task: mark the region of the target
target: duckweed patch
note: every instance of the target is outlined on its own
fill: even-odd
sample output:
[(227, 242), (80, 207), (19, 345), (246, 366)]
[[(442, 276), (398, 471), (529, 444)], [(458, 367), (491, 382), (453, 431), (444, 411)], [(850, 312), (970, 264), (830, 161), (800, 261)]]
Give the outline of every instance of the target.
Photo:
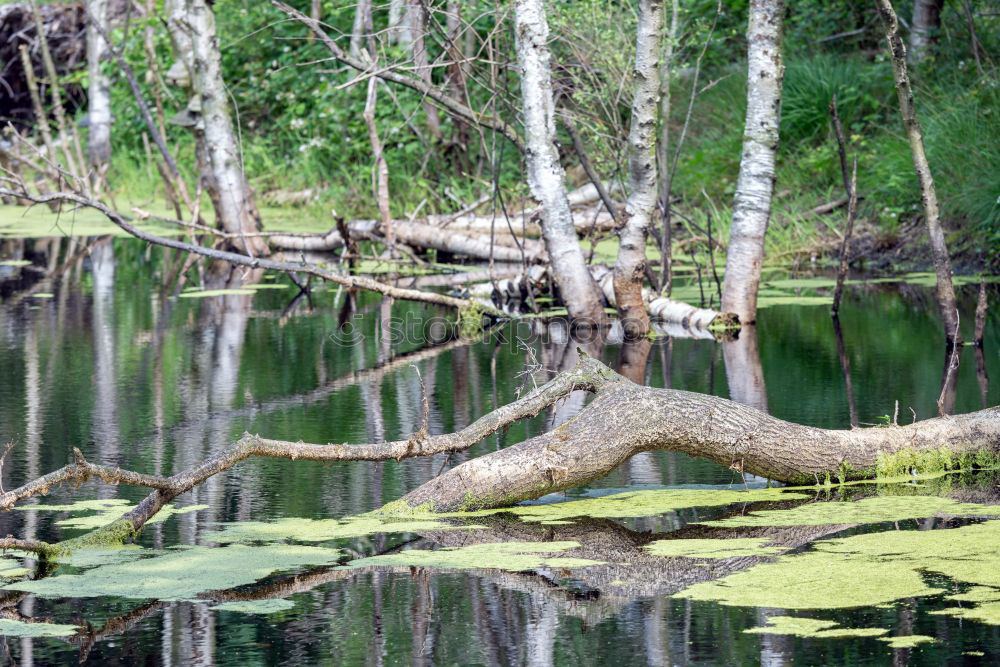
[(480, 516), (499, 513), (511, 513), (528, 522), (549, 523), (582, 517), (601, 518), (629, 518), (655, 516), (682, 509), (725, 506), (732, 504), (806, 499), (812, 496), (799, 493), (784, 491), (778, 488), (769, 489), (737, 490), (668, 489), (627, 492), (593, 498), (588, 498), (555, 503), (518, 506), (472, 512), (443, 514), (439, 516)]
[(878, 637), (887, 633), (887, 629), (879, 628), (841, 628), (837, 622), (825, 620), (784, 616), (772, 616), (767, 619), (767, 625), (744, 630), (748, 634), (767, 634), (790, 635), (807, 638), (825, 638), (829, 639), (840, 638)]
[(295, 604), (291, 601), (284, 599), (264, 599), (266, 600), (243, 601), (233, 601), (223, 603), (213, 606), (213, 609), (220, 611), (225, 611), (249, 614), (272, 614), (294, 608)]
[(925, 518), (938, 514), (969, 516), (1000, 516), (1000, 506), (992, 506), (958, 502), (952, 499), (934, 496), (878, 496), (855, 501), (835, 501), (804, 504), (791, 509), (765, 510), (703, 523), (715, 527), (805, 526), (852, 524), (867, 524)]
[[(126, 499), (93, 499), (78, 501), (70, 504), (54, 505), (41, 504), (20, 506), (14, 509), (25, 511), (68, 512), (72, 513), (92, 511), (96, 514), (80, 517), (72, 517), (55, 522), (55, 524), (66, 528), (91, 530), (105, 526), (120, 518), (135, 507)], [(177, 508), (167, 503), (147, 524), (163, 522), (175, 515), (207, 509), (208, 505), (193, 505)]]
[(483, 526), (465, 525), (455, 525), (433, 520), (385, 520), (369, 515), (340, 520), (329, 519), (285, 518), (270, 522), (250, 521), (222, 524), (220, 531), (204, 536), (209, 541), (220, 544), (287, 541), (308, 542), (323, 542), (336, 539), (359, 537), (374, 534), (433, 531), (478, 528)]
[(341, 557), (341, 551), (313, 546), (285, 545), (246, 546), (237, 544), (218, 548), (195, 546), (171, 549), (162, 554), (129, 562), (102, 565), (79, 574), (66, 574), (30, 581), (23, 581), (3, 586), (8, 589), (30, 592), (47, 598), (76, 598), (110, 596), (139, 599), (185, 600), (211, 590), (223, 590), (250, 584), (277, 572), (297, 569), (301, 567), (333, 564)]
[(76, 634), (77, 626), (39, 622), (32, 623), (11, 619), (0, 619), (0, 635), (4, 636), (32, 638), (55, 637), (64, 637)]
[(227, 289), (221, 289), (203, 290), (180, 293), (179, 298), (206, 298), (231, 295), (253, 295), (257, 292), (253, 289), (241, 288), (231, 288)]
[[(905, 598), (939, 594), (945, 591), (924, 583), (923, 573), (936, 573), (960, 582), (986, 588), (1000, 589), (1000, 522), (990, 521), (956, 528), (927, 531), (890, 531), (864, 534), (813, 543), (812, 551), (779, 557), (774, 561), (714, 581), (699, 583), (679, 593), (678, 597), (719, 602), (724, 605), (768, 607), (790, 609), (830, 609), (881, 605)], [(987, 623), (1000, 623), (1000, 600), (969, 609), (945, 610), (941, 612)], [(978, 589), (973, 595), (985, 597), (985, 593)]]
[(887, 643), (892, 649), (898, 649), (913, 648), (923, 644), (938, 642), (936, 638), (924, 635), (900, 635), (902, 636), (884, 637), (880, 637), (879, 640)]
[(510, 542), (479, 544), (460, 547), (450, 547), (437, 550), (411, 550), (359, 559), (351, 562), (348, 567), (383, 566), (418, 567), (449, 569), (497, 569), (511, 571), (523, 571), (542, 567), (565, 568), (579, 568), (604, 564), (600, 561), (552, 555), (581, 546), (572, 540), (555, 542)]
[(742, 557), (774, 555), (781, 552), (782, 548), (777, 546), (766, 546), (770, 540), (766, 538), (738, 538), (725, 540), (717, 539), (685, 539), (663, 540), (653, 542), (643, 547), (653, 556), (719, 559), (738, 558)]

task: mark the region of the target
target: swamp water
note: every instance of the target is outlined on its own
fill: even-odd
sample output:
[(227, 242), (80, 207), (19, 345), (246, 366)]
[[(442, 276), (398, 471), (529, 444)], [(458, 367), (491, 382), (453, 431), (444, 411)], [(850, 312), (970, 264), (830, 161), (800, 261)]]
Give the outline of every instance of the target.
[[(467, 453), (383, 464), (249, 460), (181, 497), (128, 548), (78, 553), (44, 578), (27, 579), (33, 561), (15, 552), (0, 559), (0, 660), (17, 664), (221, 664), (970, 664), (1000, 660), (1000, 475), (990, 471), (780, 490), (716, 464), (666, 452), (641, 454), (593, 485), (508, 511), (403, 520), (366, 515), (453, 465), (542, 432), (578, 412), (585, 398), (574, 394), (551, 409), (479, 444)], [(437, 310), (362, 293), (352, 305), (336, 287), (315, 292), (311, 309), (283, 277), (253, 276), (259, 285), (213, 296), (192, 289), (177, 299), (159, 295), (163, 252), (121, 239), (95, 243), (88, 256), (43, 283), (25, 261), (44, 268), (46, 242), (34, 241), (16, 258), (0, 256), (0, 443), (15, 442), (0, 477), (5, 490), (66, 464), (76, 446), (91, 460), (164, 476), (192, 467), (247, 432), (306, 442), (369, 442), (408, 436), (422, 425), (420, 377), (432, 390), (428, 423), (432, 434), (455, 430), (576, 362), (576, 345), (559, 326), (510, 325), (475, 343), (440, 340), (446, 327)], [(918, 275), (907, 283), (872, 282), (852, 286), (840, 313), (849, 391), (821, 282), (771, 281), (773, 304), (761, 312), (759, 327), (730, 342), (665, 337), (628, 349), (612, 344), (584, 346), (612, 366), (647, 384), (729, 396), (791, 421), (832, 428), (891, 421), (898, 399), (900, 424), (934, 415), (944, 366), (943, 339), (930, 289)], [(144, 490), (88, 484), (77, 490), (62, 487), (0, 515), (0, 533), (56, 541), (112, 520), (145, 495)], [(966, 346), (950, 400), (961, 413), (1000, 403), (1000, 354), (1000, 317), (994, 308), (987, 323), (985, 356)], [(970, 324), (975, 288), (961, 287), (963, 322)], [(208, 275), (206, 288), (233, 288)]]

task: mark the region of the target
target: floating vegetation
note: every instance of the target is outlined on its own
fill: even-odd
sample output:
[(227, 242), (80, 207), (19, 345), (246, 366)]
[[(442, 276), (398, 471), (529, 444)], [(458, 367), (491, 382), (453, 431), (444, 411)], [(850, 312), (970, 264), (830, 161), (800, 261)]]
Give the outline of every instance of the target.
[[(989, 521), (962, 527), (929, 531), (890, 531), (864, 534), (813, 543), (811, 551), (779, 557), (774, 561), (714, 581), (699, 583), (679, 593), (678, 597), (714, 601), (724, 605), (768, 607), (790, 609), (830, 609), (881, 605), (905, 598), (941, 594), (943, 589), (928, 586), (924, 581), (923, 572), (938, 573), (959, 582), (1000, 590), (1000, 522)], [(939, 613), (1000, 625), (1000, 601), (987, 601), (977, 607), (949, 609)], [(986, 591), (974, 589), (963, 595), (987, 599)]]
[(725, 506), (737, 503), (748, 503), (807, 499), (812, 497), (801, 493), (784, 491), (778, 488), (769, 489), (733, 490), (672, 489), (626, 492), (610, 495), (555, 503), (524, 505), (507, 508), (460, 513), (444, 514), (440, 516), (479, 516), (501, 513), (511, 513), (526, 521), (547, 524), (563, 524), (568, 519), (580, 517), (603, 518), (627, 518), (655, 516), (682, 509)]
[(6, 260), (0, 260), (0, 267), (21, 267), (28, 266), (32, 264), (30, 261), (21, 259), (22, 260), (8, 259)]
[(237, 612), (247, 614), (272, 614), (294, 608), (295, 604), (289, 600), (283, 599), (263, 599), (265, 600), (242, 601), (234, 601), (222, 603), (214, 606), (212, 608), (219, 611)]
[(933, 637), (922, 635), (900, 635), (902, 636), (884, 637), (880, 637), (879, 640), (887, 643), (892, 649), (898, 649), (913, 648), (920, 645), (928, 643), (936, 643), (938, 640)]
[[(47, 505), (43, 504), (19, 506), (14, 509), (22, 511), (70, 512), (71, 513), (93, 511), (97, 514), (80, 517), (72, 517), (55, 522), (55, 525), (73, 529), (85, 529), (90, 530), (104, 526), (120, 518), (135, 507), (128, 500), (122, 499), (80, 500), (71, 504), (57, 505)], [(193, 505), (177, 508), (170, 504), (166, 504), (147, 524), (165, 521), (172, 516), (207, 509), (208, 505)]]
[(64, 637), (74, 635), (77, 631), (77, 626), (72, 625), (54, 624), (42, 622), (26, 622), (5, 618), (0, 620), (0, 636), (33, 638), (52, 637)]
[(790, 635), (809, 638), (841, 638), (878, 637), (885, 634), (889, 631), (882, 628), (841, 628), (838, 623), (833, 621), (785, 616), (772, 616), (767, 619), (767, 625), (744, 630), (747, 634), (767, 634)]
[(54, 298), (54, 294), (45, 292), (36, 292), (38, 293), (30, 294), (31, 298), (42, 299), (49, 299)]
[(600, 561), (551, 555), (579, 547), (579, 543), (572, 541), (553, 542), (509, 542), (478, 544), (460, 547), (450, 547), (437, 550), (411, 550), (359, 559), (351, 562), (348, 567), (383, 566), (422, 567), (452, 569), (498, 569), (510, 571), (523, 571), (542, 567), (565, 568), (578, 568), (604, 564)]
[(1000, 516), (1000, 507), (956, 502), (952, 499), (934, 496), (878, 496), (857, 501), (829, 502), (818, 502), (800, 505), (791, 509), (765, 510), (703, 523), (715, 527), (798, 526), (837, 525), (844, 524), (866, 524), (926, 518), (938, 514), (969, 516)]
[(724, 540), (718, 539), (683, 539), (661, 540), (650, 543), (644, 547), (653, 556), (716, 559), (722, 559), (773, 555), (781, 552), (783, 547), (775, 546), (765, 546), (771, 541), (767, 538), (737, 538)]
[(196, 290), (197, 291), (184, 292), (179, 295), (180, 298), (206, 298), (233, 295), (253, 295), (257, 293), (254, 289), (246, 288), (232, 288), (228, 289)]
[(7, 579), (19, 578), (28, 574), (29, 570), (21, 565), (18, 561), (11, 558), (0, 558), (0, 578)]
[(331, 565), (342, 556), (338, 550), (319, 547), (281, 544), (260, 546), (234, 545), (216, 548), (197, 546), (170, 549), (159, 555), (127, 562), (102, 565), (79, 574), (67, 574), (4, 585), (7, 589), (25, 591), (47, 598), (77, 598), (111, 596), (140, 599), (187, 600), (207, 591), (228, 589), (254, 583), (276, 572), (293, 570), (306, 566)]
[(456, 525), (434, 520), (386, 520), (368, 515), (340, 520), (332, 519), (285, 518), (270, 522), (250, 521), (217, 524), (222, 530), (204, 535), (207, 541), (220, 544), (287, 541), (304, 542), (324, 542), (336, 539), (359, 537), (372, 534), (436, 531), (459, 529), (482, 528), (474, 525)]

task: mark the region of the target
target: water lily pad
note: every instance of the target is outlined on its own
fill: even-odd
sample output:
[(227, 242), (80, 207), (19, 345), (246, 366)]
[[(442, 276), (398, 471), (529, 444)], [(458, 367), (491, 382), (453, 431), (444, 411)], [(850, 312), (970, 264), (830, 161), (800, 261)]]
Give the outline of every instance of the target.
[(767, 619), (768, 623), (766, 626), (748, 629), (743, 632), (750, 634), (767, 634), (790, 635), (812, 638), (837, 638), (876, 637), (886, 634), (888, 630), (881, 628), (841, 628), (837, 622), (824, 620), (783, 616), (772, 616)]
[(216, 610), (242, 613), (249, 614), (272, 614), (294, 608), (295, 604), (291, 601), (284, 599), (267, 599), (263, 600), (243, 601), (235, 601), (227, 602), (216, 605), (212, 608)]
[(579, 547), (578, 542), (562, 541), (558, 542), (510, 542), (479, 544), (435, 550), (411, 550), (359, 559), (351, 562), (348, 567), (382, 566), (423, 567), (450, 569), (498, 569), (512, 571), (523, 571), (542, 567), (565, 568), (569, 569), (604, 564), (600, 561), (557, 556), (560, 552)]
[(337, 562), (341, 555), (339, 550), (318, 547), (282, 544), (259, 546), (234, 545), (216, 548), (197, 546), (171, 549), (162, 554), (129, 562), (102, 565), (79, 574), (64, 574), (31, 581), (24, 581), (8, 584), (4, 588), (29, 592), (47, 598), (77, 598), (111, 596), (140, 599), (182, 600), (195, 598), (198, 594), (214, 590), (224, 590), (253, 583), (276, 572), (297, 569), (304, 566), (328, 565)]
[(64, 637), (73, 635), (78, 630), (77, 626), (39, 622), (33, 623), (10, 619), (0, 619), (0, 636), (35, 638), (46, 637)]
[(655, 556), (718, 559), (736, 558), (754, 556), (773, 555), (781, 552), (783, 548), (776, 546), (765, 546), (771, 541), (767, 538), (736, 538), (723, 540), (719, 539), (679, 539), (655, 541), (645, 546), (646, 550)]

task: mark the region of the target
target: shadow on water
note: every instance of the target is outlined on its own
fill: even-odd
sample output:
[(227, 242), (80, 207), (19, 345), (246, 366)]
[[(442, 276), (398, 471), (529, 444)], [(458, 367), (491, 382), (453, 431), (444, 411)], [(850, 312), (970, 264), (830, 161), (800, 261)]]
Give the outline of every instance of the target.
[[(824, 307), (775, 306), (762, 311), (758, 325), (725, 342), (666, 337), (623, 345), (613, 338), (575, 342), (562, 323), (507, 326), (476, 342), (451, 339), (441, 313), (429, 307), (319, 287), (307, 300), (285, 279), (204, 266), (198, 286), (181, 283), (179, 258), (122, 240), (4, 241), (4, 256), (28, 259), (32, 267), (0, 268), (0, 441), (16, 443), (0, 474), (5, 489), (65, 464), (72, 446), (96, 462), (166, 475), (188, 468), (232, 443), (244, 431), (310, 442), (368, 442), (405, 436), (420, 429), (423, 415), (421, 382), (430, 389), (427, 418), (432, 434), (455, 430), (576, 363), (578, 345), (636, 382), (730, 397), (786, 420), (833, 428), (880, 423), (900, 405), (900, 423), (936, 415), (944, 342), (929, 289), (878, 284), (852, 286), (834, 323)], [(334, 565), (265, 576), (258, 583), (199, 595), (196, 601), (129, 600), (120, 598), (50, 599), (6, 590), (0, 620), (43, 619), (84, 628), (71, 638), (5, 637), (0, 653), (21, 665), (63, 663), (76, 654), (95, 664), (126, 661), (155, 664), (316, 663), (632, 664), (938, 663), (963, 660), (962, 651), (977, 650), (995, 656), (1000, 646), (992, 625), (927, 613), (944, 606), (938, 598), (914, 598), (822, 616), (851, 626), (939, 636), (941, 643), (898, 650), (874, 639), (827, 639), (742, 633), (775, 617), (803, 615), (801, 610), (731, 606), (673, 596), (691, 586), (772, 561), (774, 554), (715, 559), (652, 556), (646, 547), (658, 541), (763, 538), (792, 554), (809, 551), (815, 541), (878, 530), (952, 529), (971, 521), (940, 516), (854, 527), (849, 524), (724, 528), (697, 523), (747, 514), (743, 504), (714, 508), (685, 508), (632, 518), (581, 518), (565, 524), (521, 521), (506, 514), (470, 519), (484, 528), (410, 533), (377, 533), (333, 542), (344, 556)], [(249, 461), (185, 495), (177, 504), (208, 506), (147, 527), (139, 543), (149, 551), (179, 545), (208, 545), (218, 522), (350, 516), (376, 509), (464, 460), (529, 438), (572, 418), (588, 400), (582, 391), (464, 452), (399, 462), (328, 465), (283, 461)], [(536, 567), (514, 572), (494, 569), (444, 570), (421, 566), (342, 567), (357, 557), (500, 543), (575, 542), (559, 556), (607, 563), (588, 568)], [(591, 488), (567, 491), (567, 498), (589, 498), (602, 491), (694, 485), (740, 490), (764, 484), (736, 470), (673, 453), (652, 452), (638, 455)], [(959, 413), (1000, 402), (1000, 391), (986, 379), (1000, 373), (1000, 316), (989, 312), (984, 347), (964, 347), (946, 397)], [(80, 533), (61, 524), (69, 512), (12, 511), (0, 514), (0, 533), (55, 540)], [(139, 500), (144, 491), (89, 483), (79, 490), (60, 488), (36, 503), (63, 504), (86, 498)], [(877, 490), (861, 486), (850, 490), (811, 490), (809, 500), (767, 502), (753, 509), (785, 509), (817, 501), (855, 500)], [(937, 493), (976, 503), (996, 504), (995, 485), (968, 480)], [(282, 598), (295, 604), (266, 614), (212, 609), (215, 604)], [(963, 313), (972, 311), (974, 293), (961, 291)], [(200, 297), (201, 289), (236, 290), (222, 295)]]

